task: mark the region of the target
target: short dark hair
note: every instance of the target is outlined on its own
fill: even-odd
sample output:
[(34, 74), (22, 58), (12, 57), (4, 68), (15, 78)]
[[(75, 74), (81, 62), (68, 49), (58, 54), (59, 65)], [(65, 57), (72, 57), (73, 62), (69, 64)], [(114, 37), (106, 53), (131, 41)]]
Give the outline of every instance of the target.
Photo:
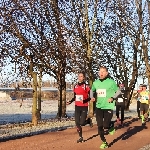
[(101, 68), (106, 69), (107, 73), (108, 72), (108, 68), (107, 67), (102, 65), (103, 66), (98, 67)]
[(142, 85), (142, 87), (146, 87), (147, 89), (147, 85)]

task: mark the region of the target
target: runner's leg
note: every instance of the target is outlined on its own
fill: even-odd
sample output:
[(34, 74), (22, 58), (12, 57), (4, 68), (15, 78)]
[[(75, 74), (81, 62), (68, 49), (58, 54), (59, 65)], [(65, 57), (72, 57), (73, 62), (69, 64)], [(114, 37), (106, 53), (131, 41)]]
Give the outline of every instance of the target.
[(116, 114), (117, 120), (119, 117), (119, 113), (120, 105), (116, 105)]
[(106, 142), (106, 140), (104, 136), (104, 130), (103, 123), (104, 111), (102, 109), (98, 108), (96, 108), (96, 118), (98, 129), (98, 134), (100, 135), (100, 139), (104, 142)]
[(123, 105), (125, 104), (121, 105), (121, 124), (123, 124), (124, 119), (124, 115), (125, 105)]
[(140, 110), (142, 122), (143, 125), (144, 121), (144, 112), (143, 114), (144, 110), (144, 104), (142, 103), (140, 103)]
[(140, 101), (137, 101), (137, 108), (138, 118), (140, 118)]
[(117, 120), (116, 118), (117, 124), (120, 124), (120, 120), (119, 115), (120, 105), (117, 104), (116, 107), (116, 114)]
[(82, 128), (80, 124), (80, 121), (81, 111), (79, 106), (75, 106), (75, 122), (77, 127), (77, 131), (79, 135), (79, 137), (82, 137)]
[(149, 104), (145, 104), (144, 107), (145, 112), (144, 117), (144, 118), (145, 123), (148, 119), (148, 116)]
[(115, 131), (114, 126), (114, 122), (112, 121), (111, 120), (113, 116), (113, 110), (105, 110), (104, 113), (104, 128), (109, 130), (109, 132), (112, 136), (113, 135)]

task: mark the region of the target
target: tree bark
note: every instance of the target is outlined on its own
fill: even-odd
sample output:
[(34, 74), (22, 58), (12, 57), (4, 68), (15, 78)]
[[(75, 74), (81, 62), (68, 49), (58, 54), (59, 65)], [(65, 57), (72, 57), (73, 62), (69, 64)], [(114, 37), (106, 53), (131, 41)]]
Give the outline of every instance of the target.
[[(57, 84), (59, 85), (58, 90), (59, 90), (59, 94), (58, 105), (58, 110), (56, 118), (61, 118), (62, 114), (62, 88), (61, 83)], [(59, 80), (59, 82), (60, 82), (60, 81)]]
[[(94, 105), (95, 107), (95, 102), (89, 102), (89, 106), (88, 117), (91, 117), (89, 118), (93, 117), (95, 108)], [(89, 78), (89, 84), (91, 88), (92, 86), (93, 80), (92, 76), (90, 77)]]
[(37, 112), (37, 73), (35, 72), (32, 73), (33, 81), (33, 99), (32, 112), (32, 122), (35, 127), (38, 123)]
[[(88, 75), (88, 82), (90, 87), (92, 86), (93, 80), (92, 65), (92, 52), (90, 44), (91, 40), (90, 39), (91, 36), (89, 31), (90, 31), (89, 25), (88, 12), (88, 6), (87, 2), (88, 4), (87, 0), (85, 0), (85, 14), (86, 30), (86, 40), (83, 42), (85, 42), (86, 56), (87, 57), (86, 64), (87, 68), (86, 71)], [(94, 110), (93, 103), (94, 102), (89, 102), (89, 106), (88, 117), (92, 117), (94, 113), (93, 108)]]
[(62, 97), (62, 116), (63, 118), (66, 117), (66, 87), (65, 76), (63, 76), (62, 79), (62, 86), (61, 84), (62, 88), (62, 95), (61, 93)]
[(66, 117), (66, 89), (65, 74), (65, 64), (66, 66), (65, 59), (61, 67), (62, 70), (60, 71), (59, 78), (59, 85), (58, 90), (59, 88), (59, 94), (58, 107), (58, 111), (57, 116), (58, 118), (65, 117)]
[(41, 109), (41, 91), (42, 77), (42, 72), (40, 72), (38, 86), (38, 96), (37, 109), (37, 116), (39, 121), (41, 118), (41, 111), (40, 113)]
[[(148, 40), (146, 41), (150, 41), (150, 1), (148, 1), (148, 7), (149, 21), (148, 28), (148, 32), (149, 36), (148, 34)], [(149, 59), (147, 62), (147, 68), (148, 66), (147, 70), (147, 75), (148, 79), (149, 91), (150, 89), (150, 64), (148, 65)], [(147, 46), (147, 52), (148, 50), (148, 44)]]
[(134, 59), (133, 63), (133, 67), (132, 78), (130, 82), (129, 87), (127, 89), (127, 102), (125, 106), (125, 109), (128, 110), (130, 105), (131, 100), (135, 86), (136, 82), (137, 82), (138, 74), (138, 70), (137, 55), (138, 51), (136, 47), (134, 45), (133, 50), (134, 50), (133, 61)]
[(57, 74), (58, 79), (57, 80), (59, 87), (58, 86), (59, 92), (58, 109), (57, 117), (59, 117), (57, 118), (66, 117), (66, 84), (65, 80), (66, 72), (65, 73), (66, 69), (66, 57), (67, 57), (66, 53), (65, 49), (66, 51), (66, 43), (64, 39), (63, 34), (61, 23), (61, 19), (60, 16), (58, 0), (55, 0), (52, 5), (53, 5), (53, 9), (55, 13), (56, 23), (58, 31), (57, 35), (58, 35), (57, 41), (58, 47), (58, 54), (59, 52), (58, 61), (58, 69), (59, 67)]

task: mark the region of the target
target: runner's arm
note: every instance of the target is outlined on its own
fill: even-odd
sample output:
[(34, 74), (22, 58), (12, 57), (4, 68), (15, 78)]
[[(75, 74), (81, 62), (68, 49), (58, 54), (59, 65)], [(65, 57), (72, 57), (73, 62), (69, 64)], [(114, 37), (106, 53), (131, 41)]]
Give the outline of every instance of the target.
[(91, 100), (90, 93), (90, 89), (88, 92), (88, 98), (84, 100), (83, 99), (83, 104), (89, 102)]
[(117, 99), (120, 94), (122, 93), (120, 89), (119, 88), (113, 97), (110, 97), (114, 100)]
[(115, 81), (113, 81), (112, 86), (112, 88), (115, 92), (114, 96), (110, 97), (114, 100), (118, 98), (118, 97), (121, 93), (121, 91), (117, 85)]
[(75, 101), (76, 95), (75, 91), (74, 93), (74, 97), (69, 101), (69, 105), (70, 104)]

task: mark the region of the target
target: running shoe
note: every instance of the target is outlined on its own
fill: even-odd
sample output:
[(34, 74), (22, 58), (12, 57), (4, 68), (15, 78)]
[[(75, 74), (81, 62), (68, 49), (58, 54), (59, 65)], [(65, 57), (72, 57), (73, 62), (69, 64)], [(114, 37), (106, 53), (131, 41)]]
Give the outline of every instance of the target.
[(77, 141), (77, 143), (81, 143), (84, 142), (83, 137), (80, 137)]
[(108, 131), (110, 135), (113, 135), (115, 132), (115, 128), (113, 127), (111, 127)]
[(103, 142), (101, 146), (100, 145), (100, 149), (103, 149), (108, 148), (108, 143), (107, 142)]

